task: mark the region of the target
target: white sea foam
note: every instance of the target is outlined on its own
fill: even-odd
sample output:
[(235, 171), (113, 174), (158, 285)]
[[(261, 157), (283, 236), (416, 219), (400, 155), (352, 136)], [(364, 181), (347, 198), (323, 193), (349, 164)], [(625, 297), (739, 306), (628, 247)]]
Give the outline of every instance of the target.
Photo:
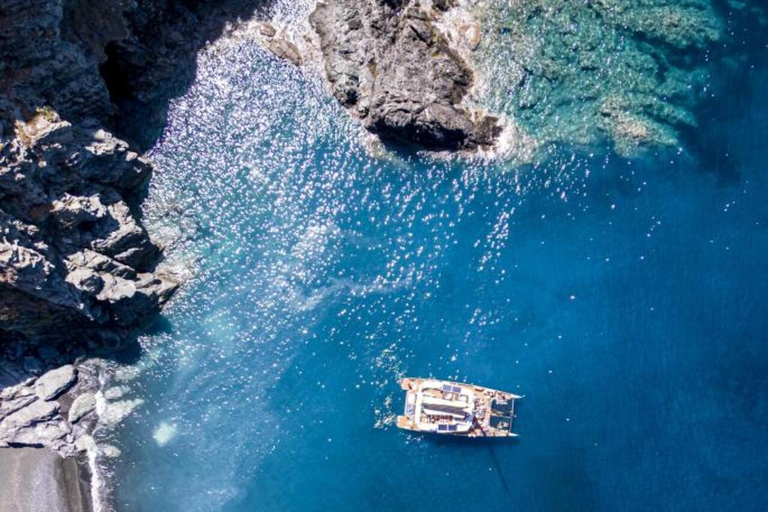
[(153, 433), (153, 437), (158, 446), (163, 447), (173, 440), (177, 436), (178, 430), (176, 424), (163, 421), (158, 426)]
[(127, 417), (137, 408), (144, 404), (144, 399), (123, 400), (114, 402), (107, 402), (101, 393), (97, 393), (97, 412), (99, 416), (99, 420), (107, 426), (114, 426), (120, 423)]

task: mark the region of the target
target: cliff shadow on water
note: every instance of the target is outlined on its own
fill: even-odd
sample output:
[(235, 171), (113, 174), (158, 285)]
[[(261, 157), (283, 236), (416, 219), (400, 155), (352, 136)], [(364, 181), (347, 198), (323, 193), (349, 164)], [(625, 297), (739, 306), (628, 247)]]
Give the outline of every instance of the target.
[(124, 14), (129, 36), (108, 42), (104, 48), (104, 58), (99, 67), (100, 74), (105, 83), (116, 110), (109, 120), (109, 124), (116, 133), (133, 143), (143, 151), (150, 149), (162, 135), (165, 128), (169, 102), (174, 98), (183, 95), (194, 81), (197, 70), (197, 53), (207, 43), (221, 37), (229, 24), (266, 14), (275, 0), (228, 0), (221, 2), (210, 0), (175, 0), (165, 3), (159, 3), (153, 0), (140, 0), (137, 8)]

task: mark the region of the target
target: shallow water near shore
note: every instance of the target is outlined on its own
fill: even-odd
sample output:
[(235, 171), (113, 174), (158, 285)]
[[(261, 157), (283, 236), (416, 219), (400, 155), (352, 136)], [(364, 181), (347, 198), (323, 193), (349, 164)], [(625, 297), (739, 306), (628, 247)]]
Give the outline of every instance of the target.
[[(150, 230), (176, 240), (167, 250), (170, 261), (187, 265), (196, 275), (142, 343), (142, 359), (117, 371), (116, 384), (138, 373), (126, 385), (146, 402), (107, 439), (123, 451), (111, 473), (116, 511), (392, 511), (454, 506), (472, 510), (560, 511), (677, 510), (763, 511), (768, 499), (764, 430), (768, 413), (767, 355), (768, 241), (768, 144), (768, 68), (755, 68), (717, 115), (717, 128), (704, 125), (701, 144), (722, 144), (721, 159), (696, 164), (682, 156), (653, 155), (629, 162), (606, 151), (555, 149), (542, 165), (510, 169), (504, 162), (437, 161), (417, 156), (372, 157), (362, 142), (362, 132), (316, 80), (275, 59), (246, 38), (203, 53), (196, 85), (173, 105), (167, 133), (151, 154), (158, 166), (145, 212)], [(403, 405), (396, 380), (403, 375), (429, 376), (473, 382), (522, 394), (514, 429), (521, 437), (508, 443), (413, 436), (390, 424)]]

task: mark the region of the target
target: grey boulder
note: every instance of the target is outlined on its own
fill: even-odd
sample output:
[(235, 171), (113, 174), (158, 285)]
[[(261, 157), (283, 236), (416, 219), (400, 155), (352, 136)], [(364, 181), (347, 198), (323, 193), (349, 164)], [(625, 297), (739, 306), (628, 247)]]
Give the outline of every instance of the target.
[(96, 398), (94, 394), (90, 393), (85, 393), (80, 395), (75, 399), (70, 408), (68, 414), (68, 421), (73, 424), (79, 421), (84, 417), (94, 411), (96, 407)]
[(77, 381), (77, 372), (73, 365), (66, 365), (50, 371), (41, 376), (35, 383), (35, 393), (40, 398), (47, 401), (55, 399), (70, 388)]

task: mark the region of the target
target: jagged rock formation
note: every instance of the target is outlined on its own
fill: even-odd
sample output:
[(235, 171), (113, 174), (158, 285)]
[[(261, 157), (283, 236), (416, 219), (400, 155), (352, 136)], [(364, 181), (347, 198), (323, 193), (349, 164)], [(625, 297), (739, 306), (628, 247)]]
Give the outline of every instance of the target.
[(261, 22), (257, 24), (259, 36), (259, 40), (263, 47), (269, 51), (278, 58), (287, 60), (297, 67), (303, 65), (303, 57), (298, 47), (277, 30), (274, 25), (267, 22)]
[(121, 421), (143, 402), (139, 399), (122, 400), (113, 393), (99, 391), (98, 364), (86, 363), (78, 366), (65, 365), (47, 372), (37, 377), (28, 378), (17, 384), (0, 390), (0, 448), (25, 446), (49, 448), (63, 457), (68, 457), (82, 453), (95, 451), (106, 456), (119, 454), (118, 448), (108, 445), (96, 445), (92, 436), (94, 429), (101, 423), (114, 424)]
[(172, 278), (151, 271), (160, 254), (129, 205), (129, 198), (143, 187), (150, 174), (150, 167), (123, 142), (103, 130), (76, 127), (62, 120), (52, 111), (40, 111), (28, 123), (17, 122), (14, 137), (0, 148), (0, 305), (1, 333), (22, 335), (26, 339), (62, 341), (88, 332), (95, 341), (108, 341), (149, 319), (178, 285)]
[[(152, 272), (160, 253), (138, 221), (134, 205), (152, 170), (135, 152), (100, 126), (114, 111), (109, 91), (97, 68), (109, 41), (127, 36), (120, 2), (104, 2), (93, 8), (84, 2), (34, 0), (30, 2), (4, 2), (1, 9), (0, 54), (4, 66), (0, 84), (0, 206), (0, 340), (54, 340), (61, 343), (85, 336), (90, 342), (119, 341), (122, 334), (153, 315), (178, 284)], [(63, 121), (59, 113), (73, 122)]]
[[(101, 118), (113, 113), (109, 93), (98, 72), (98, 59), (88, 54), (92, 48), (102, 48), (110, 38), (124, 36), (117, 2), (101, 2), (93, 9), (74, 10), (77, 2), (38, 0), (7, 0), (0, 5), (0, 93), (0, 117), (3, 121), (0, 136), (10, 137), (14, 119), (28, 119), (37, 107), (51, 106), (67, 119), (92, 117)], [(68, 18), (76, 19), (84, 25), (98, 24), (98, 30), (90, 29), (89, 48), (81, 47), (73, 36), (80, 30), (64, 21)]]
[[(0, 391), (0, 447), (4, 447), (21, 445), (51, 448), (63, 456), (69, 456), (86, 449), (85, 437), (93, 426), (93, 422), (84, 421), (88, 414), (93, 413), (94, 407), (89, 411), (78, 410), (78, 421), (84, 420), (77, 428), (72, 425), (76, 422), (64, 420), (67, 416), (67, 410), (72, 411), (70, 395), (61, 396), (78, 382), (78, 371), (70, 364), (48, 372), (37, 379), (30, 379), (17, 386), (6, 388)], [(85, 378), (82, 386), (89, 380)], [(94, 396), (90, 393), (82, 396)], [(96, 384), (91, 381), (90, 386)]]
[(338, 101), (362, 119), (366, 128), (384, 139), (413, 142), (430, 149), (469, 149), (492, 145), (500, 130), (497, 118), (472, 111), (462, 104), (473, 82), (473, 72), (436, 26), (436, 22), (452, 5), (451, 1), (389, 0), (328, 0), (319, 4), (310, 17), (310, 22), (319, 36), (325, 61), (325, 72)]
[(96, 3), (85, 0), (7, 0), (0, 4), (0, 136), (10, 137), (15, 119), (28, 120), (37, 108), (48, 105), (67, 121), (77, 124), (90, 118), (145, 150), (159, 136), (163, 126), (169, 98), (184, 91), (194, 78), (196, 53), (204, 43), (220, 34), (227, 22), (249, 15), (266, 0), (105, 0)]
[[(108, 123), (117, 133), (142, 149), (148, 149), (161, 135), (165, 125), (169, 99), (184, 93), (195, 77), (197, 53), (200, 48), (220, 35), (228, 23), (251, 17), (255, 10), (272, 0), (136, 0), (132, 2), (109, 0), (122, 6), (122, 18), (126, 33), (125, 37), (112, 39), (104, 48), (104, 58), (99, 60), (99, 70), (109, 90), (115, 110)], [(85, 0), (77, 0), (84, 5), (78, 10), (89, 10), (92, 2)], [(79, 35), (78, 40), (83, 41), (85, 37)]]
[(155, 270), (161, 250), (151, 241), (138, 216), (138, 203), (151, 173), (151, 165), (139, 156), (139, 150), (112, 134), (113, 127), (146, 148), (162, 129), (168, 97), (192, 81), (196, 51), (207, 39), (221, 31), (225, 21), (252, 11), (260, 1), (230, 0), (225, 2), (166, 0), (106, 0), (97, 4), (83, 0), (9, 0), (0, 4), (0, 342), (20, 340), (116, 346), (127, 332), (150, 321), (178, 284), (171, 276)]
[[(115, 425), (142, 403), (141, 399), (119, 400), (125, 391), (119, 388), (98, 392), (98, 363), (86, 359), (90, 351), (120, 346), (135, 329), (151, 321), (179, 284), (174, 276), (157, 268), (162, 251), (150, 239), (140, 220), (139, 204), (153, 168), (139, 153), (151, 146), (163, 129), (169, 98), (184, 91), (195, 75), (196, 50), (223, 30), (226, 22), (252, 13), (262, 0), (106, 0), (94, 3), (86, 0), (8, 0), (0, 3), (0, 389), (0, 447), (44, 447), (70, 459), (56, 462), (58, 456), (40, 457), (35, 453), (0, 450), (2, 459), (20, 466), (9, 473), (2, 499), (11, 506), (31, 492), (67, 497), (69, 510), (91, 510), (90, 493), (72, 480), (88, 480), (90, 473), (83, 460), (97, 456), (116, 457), (120, 449), (96, 443), (91, 435), (97, 424)], [(20, 468), (28, 464), (39, 485), (31, 488)], [(24, 500), (25, 506), (52, 509), (49, 502)], [(55, 476), (68, 467), (69, 478)]]

